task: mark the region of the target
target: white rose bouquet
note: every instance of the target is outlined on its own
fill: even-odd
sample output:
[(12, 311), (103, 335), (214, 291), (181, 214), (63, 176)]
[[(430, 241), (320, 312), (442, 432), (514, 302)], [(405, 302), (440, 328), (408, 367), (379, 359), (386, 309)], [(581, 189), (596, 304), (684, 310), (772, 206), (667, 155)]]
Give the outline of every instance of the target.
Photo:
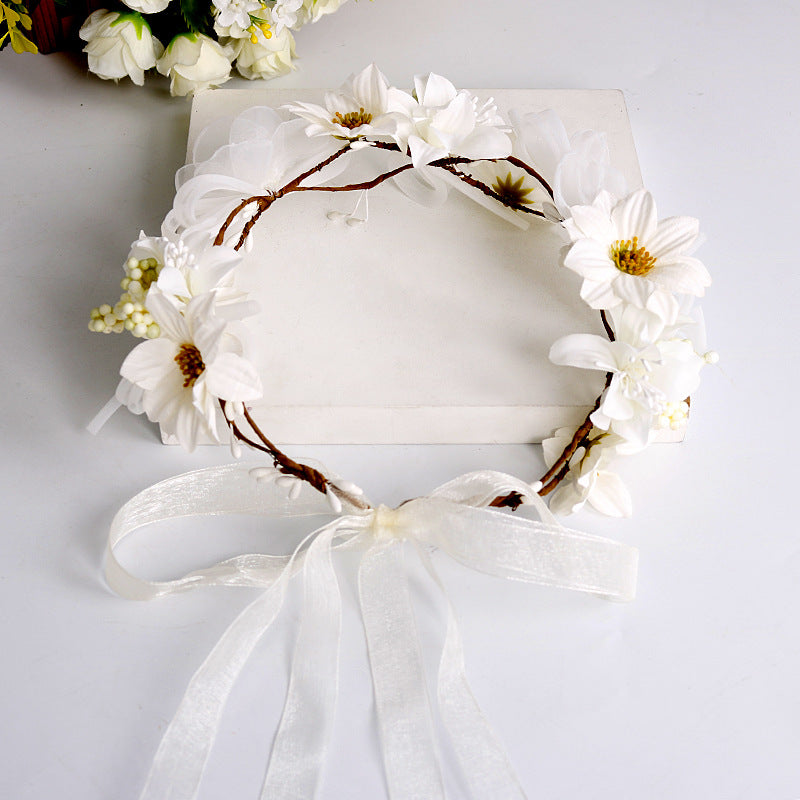
[[(106, 10), (90, 0), (41, 0), (26, 3), (4, 0), (0, 4), (0, 49), (9, 43), (16, 52), (46, 52), (63, 47), (60, 14), (84, 20), (77, 35), (85, 44), (89, 70), (103, 79), (118, 80), (129, 76), (138, 86), (143, 84), (145, 71), (154, 68), (170, 78), (170, 91), (175, 96), (191, 95), (197, 90), (221, 85), (231, 77), (232, 68), (247, 79), (268, 79), (294, 70), (295, 44), (293, 33), (303, 26), (336, 11), (347, 0), (123, 0)], [(45, 24), (47, 20), (57, 20), (55, 27)]]

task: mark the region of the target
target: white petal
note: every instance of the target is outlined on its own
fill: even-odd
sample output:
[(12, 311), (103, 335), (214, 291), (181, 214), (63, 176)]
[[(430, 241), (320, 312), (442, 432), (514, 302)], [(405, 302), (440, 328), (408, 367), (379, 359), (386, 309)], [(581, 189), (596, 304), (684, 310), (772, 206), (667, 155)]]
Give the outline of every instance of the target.
[(385, 111), (387, 106), (387, 96), (388, 82), (374, 63), (366, 68), (353, 79), (352, 86), (353, 95), (358, 104), (374, 114)]
[(170, 433), (174, 433), (174, 422), (181, 407), (191, 402), (191, 393), (183, 387), (183, 377), (177, 368), (150, 391), (146, 391), (143, 398), (144, 410), (151, 421), (158, 422)]
[(611, 422), (611, 430), (625, 440), (617, 446), (617, 452), (622, 455), (629, 455), (639, 452), (648, 445), (652, 420), (651, 415), (644, 411), (627, 420), (616, 420)]
[(179, 372), (174, 360), (178, 350), (175, 342), (165, 337), (145, 341), (131, 351), (124, 361), (120, 369), (121, 376), (132, 383), (147, 391), (152, 390), (172, 371)]
[(208, 390), (217, 397), (229, 401), (250, 401), (260, 398), (262, 394), (262, 388), (259, 376), (252, 364), (242, 357), (230, 352), (219, 354), (211, 365), (206, 370), (205, 379)]
[(471, 132), (475, 126), (475, 109), (468, 94), (460, 93), (446, 107), (433, 115), (431, 122), (431, 127), (444, 134), (454, 134), (459, 140)]
[(174, 432), (181, 446), (189, 452), (193, 451), (197, 445), (198, 435), (201, 428), (202, 419), (193, 406), (188, 404), (183, 404), (178, 410), (175, 422)]
[(195, 345), (199, 350), (205, 362), (210, 362), (215, 359), (218, 351), (221, 339), (225, 332), (226, 324), (224, 320), (215, 318), (204, 322), (193, 330), (193, 340)]
[(586, 499), (572, 480), (568, 480), (557, 487), (550, 498), (549, 505), (551, 511), (555, 514), (565, 516), (579, 511), (583, 505)]
[(167, 298), (158, 291), (151, 288), (146, 299), (146, 307), (160, 327), (162, 339), (165, 336), (178, 343), (191, 342), (191, 335), (186, 320)]
[(455, 145), (454, 154), (474, 159), (489, 158), (502, 158), (509, 155), (512, 150), (512, 143), (508, 135), (495, 127), (487, 126), (479, 126), (462, 141)]
[(611, 213), (620, 240), (629, 240), (635, 236), (639, 238), (641, 244), (648, 240), (655, 233), (657, 225), (657, 214), (654, 200), (650, 193), (643, 189), (630, 195), (615, 206)]
[(177, 297), (189, 297), (190, 291), (185, 278), (181, 272), (176, 268), (172, 266), (165, 266), (159, 273), (156, 284), (161, 291), (168, 295), (173, 295)]
[(454, 85), (448, 79), (431, 72), (428, 76), (415, 76), (415, 87), (417, 98), (420, 104), (427, 107), (444, 107), (454, 99), (457, 93)]
[(607, 418), (614, 421), (621, 420), (625, 420), (633, 418), (639, 409), (638, 405), (625, 396), (621, 388), (619, 380), (614, 379), (605, 393), (598, 410)]
[(553, 437), (542, 440), (543, 455), (546, 466), (550, 468), (562, 453), (571, 440), (574, 430), (567, 428), (560, 428)]
[(643, 243), (652, 257), (659, 258), (671, 259), (688, 251), (695, 242), (699, 234), (699, 220), (689, 217), (672, 217), (659, 222), (656, 231)]
[(601, 282), (610, 283), (616, 279), (620, 272), (611, 260), (609, 254), (608, 246), (592, 238), (585, 238), (577, 241), (571, 246), (564, 259), (564, 266), (584, 277), (595, 282)]
[(606, 310), (613, 309), (621, 303), (621, 299), (617, 296), (613, 290), (616, 283), (601, 282), (592, 281), (587, 278), (583, 283), (580, 290), (580, 296), (591, 308), (599, 310), (602, 309)]
[(573, 223), (581, 234), (583, 236), (596, 239), (605, 246), (607, 252), (611, 244), (617, 239), (616, 230), (608, 214), (605, 210), (595, 205), (577, 205), (570, 208)]
[(687, 256), (680, 256), (674, 261), (657, 263), (647, 277), (664, 288), (673, 292), (700, 296), (704, 295), (704, 288), (711, 284), (711, 278), (705, 266), (698, 259)]
[(570, 143), (563, 123), (555, 111), (549, 109), (538, 113), (533, 112), (522, 115), (512, 111), (509, 116), (517, 134), (517, 139), (523, 151), (523, 158), (529, 162), (535, 164), (545, 177), (552, 179), (559, 161), (570, 151)]
[(632, 501), (629, 491), (617, 474), (607, 471), (600, 471), (588, 499), (589, 504), (602, 514), (615, 517), (630, 517), (632, 513)]
[(662, 320), (665, 325), (672, 325), (676, 322), (680, 312), (680, 305), (674, 295), (668, 292), (657, 288), (646, 301), (645, 306), (648, 310), (655, 314)]
[(599, 336), (591, 334), (571, 334), (557, 340), (552, 346), (549, 355), (550, 359), (554, 364), (606, 371), (617, 371), (617, 362), (615, 356), (615, 344)]
[(414, 167), (422, 166), (440, 158), (446, 157), (448, 154), (447, 150), (430, 144), (426, 142), (421, 138), (415, 135), (411, 135), (408, 140), (408, 145)]
[(664, 327), (664, 322), (658, 315), (644, 308), (634, 305), (626, 305), (621, 308), (621, 312), (615, 309), (612, 315), (617, 341), (621, 343), (627, 343), (633, 348), (642, 348), (654, 342), (660, 337)]
[(624, 303), (643, 308), (647, 306), (650, 297), (656, 288), (654, 283), (644, 277), (632, 275), (617, 270), (617, 275), (613, 287), (614, 292)]

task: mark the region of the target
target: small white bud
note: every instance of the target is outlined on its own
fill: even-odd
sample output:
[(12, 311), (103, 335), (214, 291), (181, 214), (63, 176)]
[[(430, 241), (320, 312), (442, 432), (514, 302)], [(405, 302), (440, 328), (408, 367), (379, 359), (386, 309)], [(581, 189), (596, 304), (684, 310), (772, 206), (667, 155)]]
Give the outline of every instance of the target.
[(336, 480), (336, 486), (342, 491), (354, 496), (363, 496), (364, 492), (359, 486), (349, 481)]

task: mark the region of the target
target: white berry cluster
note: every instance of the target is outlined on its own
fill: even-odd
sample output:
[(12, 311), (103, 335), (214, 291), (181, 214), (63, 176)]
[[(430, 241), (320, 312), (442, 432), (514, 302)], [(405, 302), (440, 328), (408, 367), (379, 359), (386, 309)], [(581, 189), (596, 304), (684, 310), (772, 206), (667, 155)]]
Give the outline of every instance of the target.
[(153, 257), (138, 259), (132, 256), (125, 263), (126, 276), (121, 281), (122, 293), (119, 300), (113, 307), (108, 304), (103, 304), (92, 309), (88, 328), (93, 332), (112, 333), (119, 333), (126, 329), (138, 338), (157, 338), (160, 333), (159, 327), (143, 304), (149, 287), (157, 278), (162, 265)]

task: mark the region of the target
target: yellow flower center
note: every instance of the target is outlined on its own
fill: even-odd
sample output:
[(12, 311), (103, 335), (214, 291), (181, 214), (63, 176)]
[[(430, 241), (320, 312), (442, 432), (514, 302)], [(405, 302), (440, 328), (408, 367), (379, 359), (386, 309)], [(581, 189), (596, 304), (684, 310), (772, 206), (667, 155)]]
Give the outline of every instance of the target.
[(633, 239), (624, 241), (618, 239), (610, 248), (610, 257), (619, 270), (628, 274), (638, 276), (644, 276), (652, 270), (656, 262), (656, 258), (650, 255), (646, 249), (638, 245), (638, 237), (633, 237)]
[(510, 170), (505, 178), (497, 177), (496, 181), (491, 188), (503, 202), (512, 205), (528, 205), (533, 203), (533, 200), (528, 199), (528, 195), (533, 191), (533, 187), (529, 188), (524, 188), (525, 175), (521, 176), (514, 182)]
[(183, 387), (188, 389), (192, 387), (205, 369), (205, 366), (200, 351), (192, 344), (183, 343), (174, 359), (184, 377)]
[(339, 112), (336, 112), (331, 121), (335, 124), (338, 124), (350, 130), (352, 130), (360, 126), (370, 124), (373, 118), (371, 113), (367, 112), (362, 106), (358, 111), (349, 112), (343, 115)]

